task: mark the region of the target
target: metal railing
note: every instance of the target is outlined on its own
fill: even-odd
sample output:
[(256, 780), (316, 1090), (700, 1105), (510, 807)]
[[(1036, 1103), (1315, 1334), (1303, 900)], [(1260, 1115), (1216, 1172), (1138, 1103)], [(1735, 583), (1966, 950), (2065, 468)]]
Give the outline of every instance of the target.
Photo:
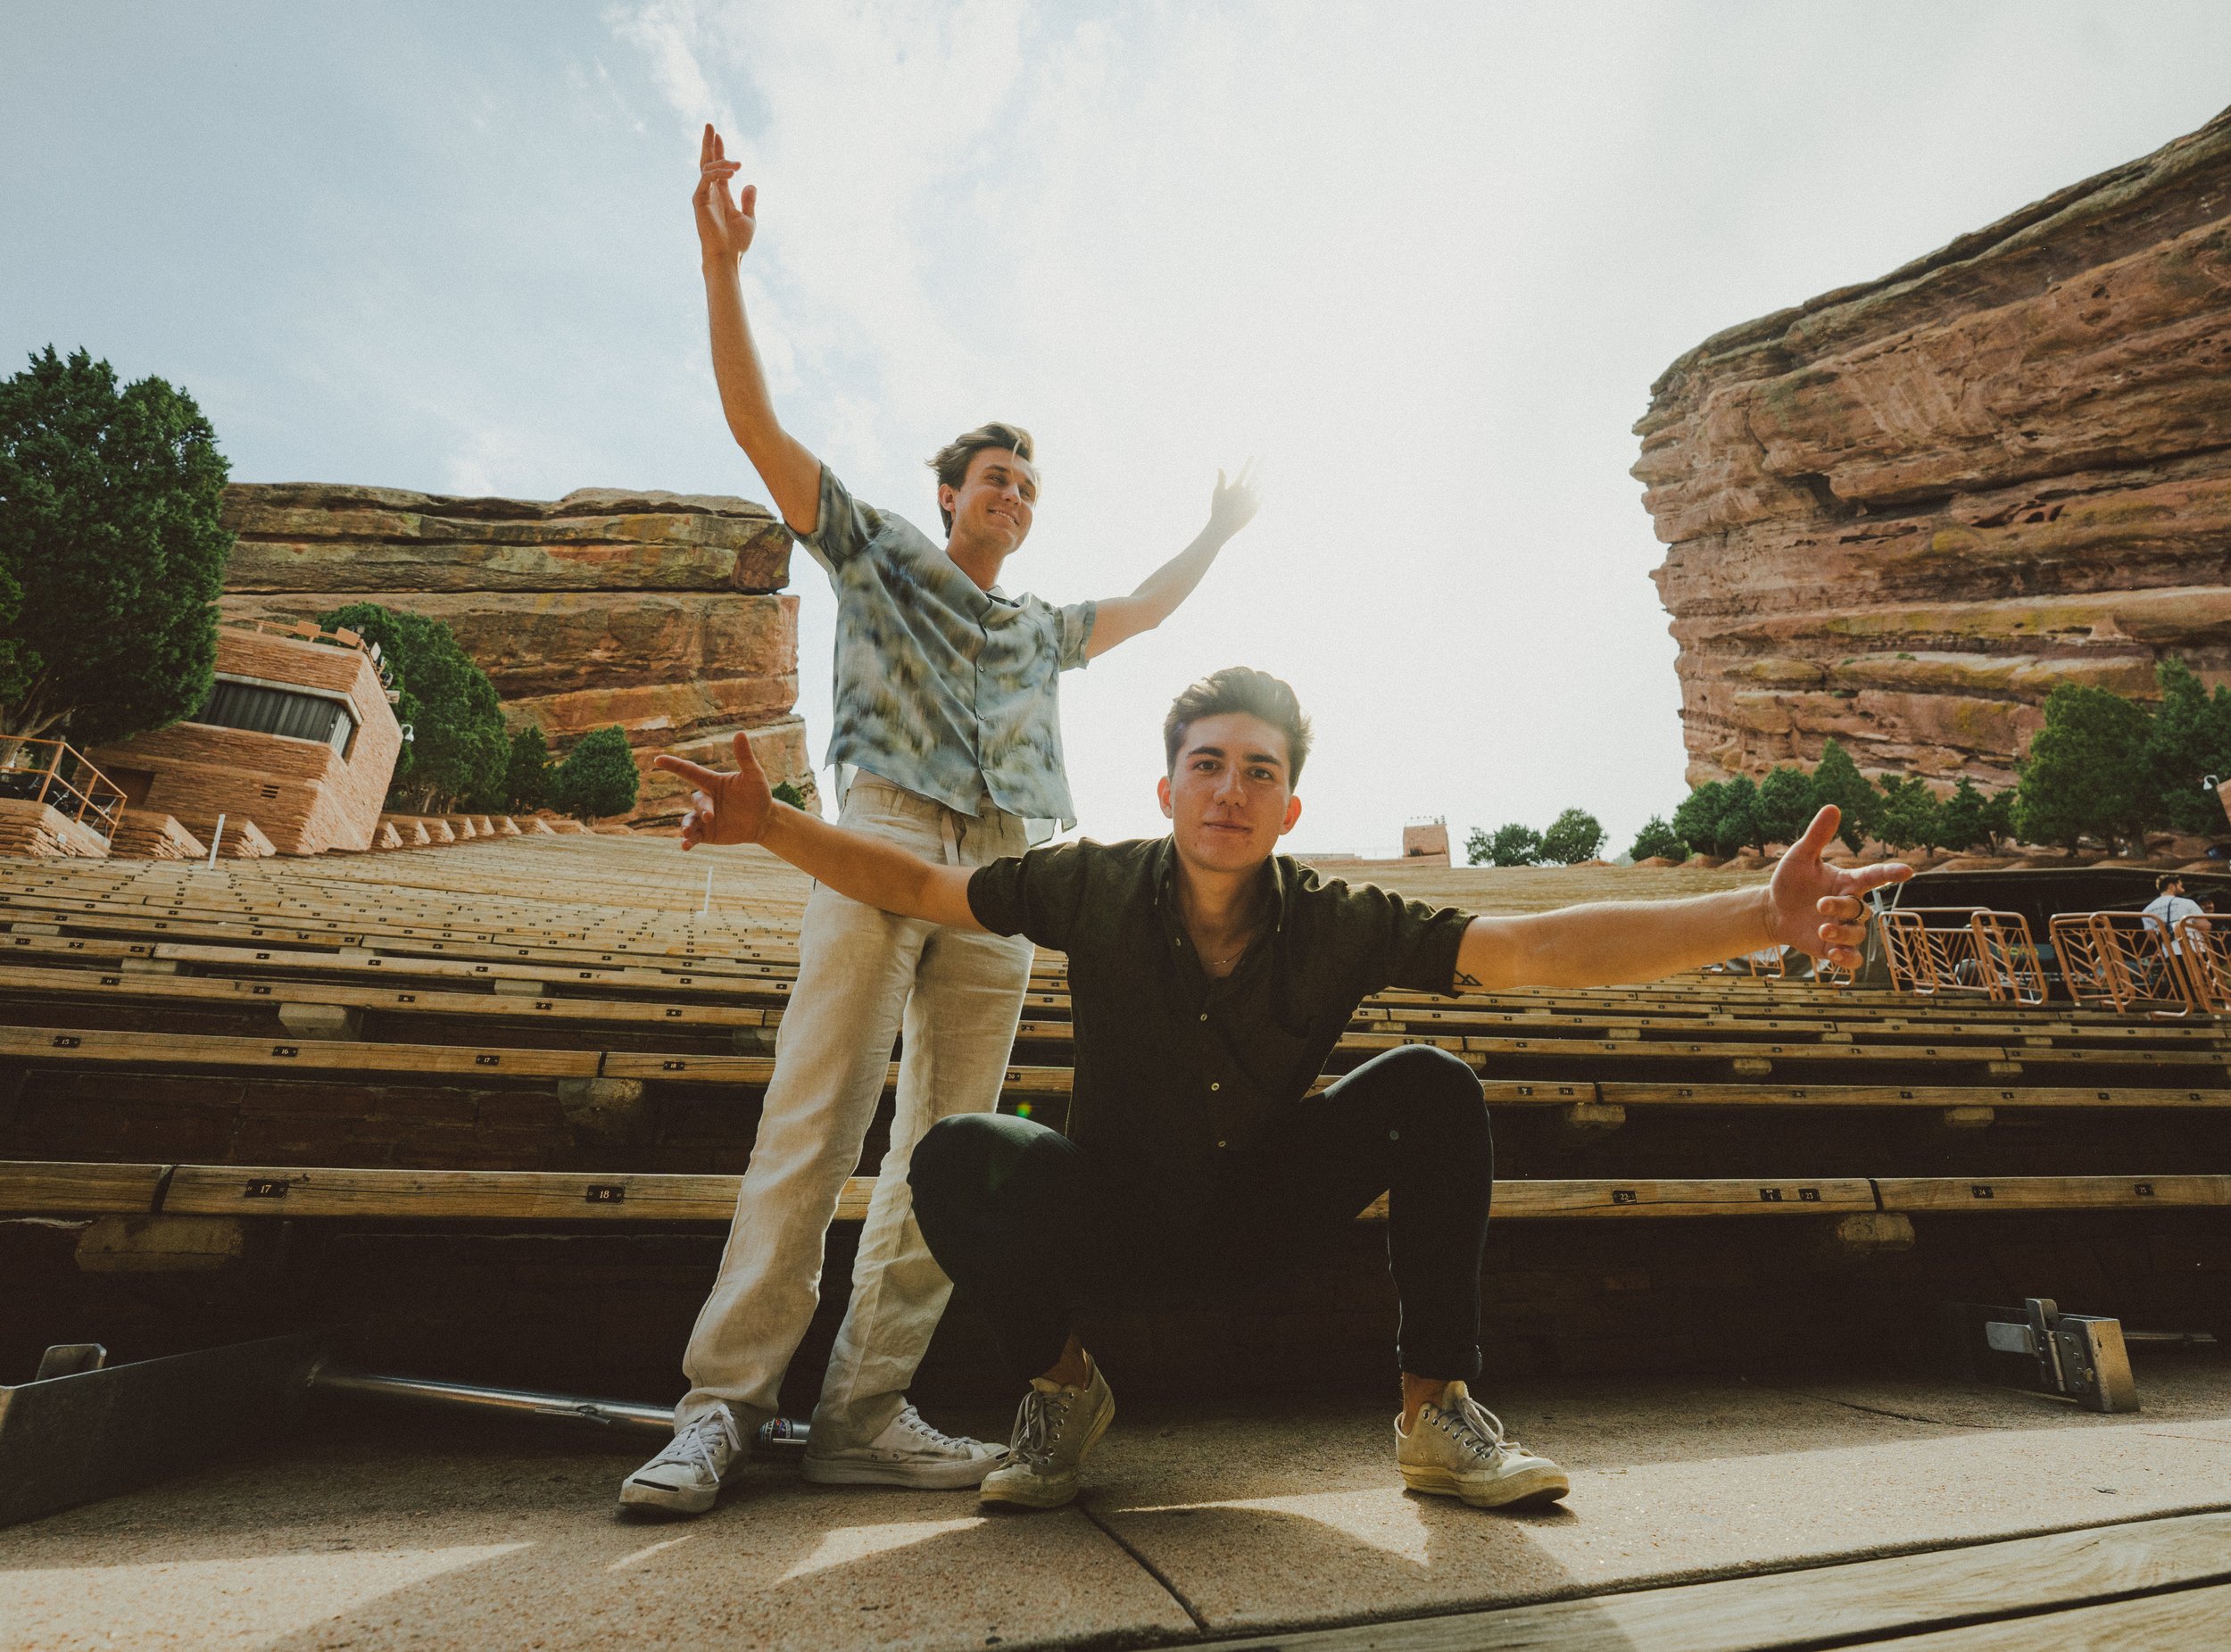
[(1981, 996), (1998, 1002), (2042, 1004), (2047, 992), (2044, 968), (2027, 918), (2020, 913), (1982, 909), (1905, 908), (1884, 911), (1878, 919), (1893, 991), (1924, 996)]
[[(2136, 910), (2056, 914), (2049, 932), (2064, 984), (2080, 1008), (2111, 1008), (2119, 1012), (2175, 1017), (2211, 1010), (2216, 988), (2208, 983), (2212, 972), (2212, 930), (2204, 919), (2185, 919), (2173, 934), (2168, 924)], [(2190, 958), (2187, 942), (2209, 945), (2211, 958), (2208, 963)]]
[(39, 802), (87, 828), (105, 841), (112, 837), (126, 798), (112, 781), (79, 751), (62, 740), (0, 736), (0, 797)]

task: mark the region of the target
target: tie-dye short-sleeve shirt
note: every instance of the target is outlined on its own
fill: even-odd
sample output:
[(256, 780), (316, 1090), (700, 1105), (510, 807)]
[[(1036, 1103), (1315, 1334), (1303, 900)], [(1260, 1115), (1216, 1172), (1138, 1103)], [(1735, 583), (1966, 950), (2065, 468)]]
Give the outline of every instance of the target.
[(1083, 665), (1097, 608), (1091, 601), (1057, 608), (1034, 596), (983, 591), (925, 534), (903, 519), (857, 501), (825, 465), (816, 530), (797, 541), (827, 572), (839, 601), (835, 645), (834, 727), (825, 761), (860, 768), (905, 789), (974, 815), (983, 798), (1019, 817), (1074, 826), (1058, 722), (1057, 673)]

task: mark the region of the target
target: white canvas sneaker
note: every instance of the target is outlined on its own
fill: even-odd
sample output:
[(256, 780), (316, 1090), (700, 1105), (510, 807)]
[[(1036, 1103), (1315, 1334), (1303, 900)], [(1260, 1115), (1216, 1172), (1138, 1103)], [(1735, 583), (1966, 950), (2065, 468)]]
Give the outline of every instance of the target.
[(1019, 1409), (1007, 1461), (983, 1479), (979, 1492), (980, 1501), (1042, 1509), (1062, 1507), (1074, 1498), (1079, 1489), (1079, 1470), (1086, 1455), (1111, 1424), (1116, 1411), (1111, 1391), (1095, 1362), (1082, 1388), (1035, 1378)]
[(714, 1507), (728, 1470), (744, 1452), (744, 1443), (734, 1417), (726, 1406), (717, 1406), (677, 1431), (672, 1442), (623, 1482), (618, 1503), (622, 1508), (688, 1515), (701, 1514)]
[(801, 1471), (808, 1482), (825, 1484), (881, 1484), (927, 1489), (946, 1489), (977, 1486), (1007, 1456), (1004, 1448), (964, 1437), (951, 1437), (928, 1424), (908, 1403), (875, 1439), (866, 1446), (819, 1453), (809, 1435)]
[(1546, 1504), (1564, 1497), (1570, 1490), (1567, 1474), (1552, 1461), (1527, 1452), (1519, 1443), (1505, 1437), (1500, 1421), (1472, 1400), (1464, 1382), (1448, 1382), (1439, 1402), (1422, 1405), (1414, 1426), (1406, 1434), (1397, 1420), (1397, 1466), (1409, 1490), (1458, 1498), (1473, 1506), (1508, 1507)]

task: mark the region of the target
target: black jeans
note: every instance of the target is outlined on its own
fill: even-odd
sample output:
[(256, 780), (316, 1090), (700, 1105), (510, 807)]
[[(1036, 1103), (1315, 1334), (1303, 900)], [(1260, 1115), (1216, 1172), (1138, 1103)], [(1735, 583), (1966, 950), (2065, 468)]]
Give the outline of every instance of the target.
[(1325, 1090), (1281, 1110), (1256, 1151), (1223, 1156), (1211, 1207), (1177, 1223), (1142, 1220), (1121, 1166), (1031, 1120), (999, 1115), (950, 1116), (931, 1127), (916, 1147), (909, 1177), (917, 1222), (936, 1261), (991, 1316), (1002, 1357), (1019, 1379), (1041, 1374), (1058, 1360), (1080, 1307), (1143, 1288), (1174, 1290), (1302, 1264), (1382, 1193), (1390, 1195), (1387, 1250), (1400, 1303), (1400, 1369), (1422, 1377), (1472, 1381), (1480, 1374), (1479, 1283), (1494, 1178), (1489, 1121), (1478, 1079), (1461, 1059), (1431, 1046), (1406, 1046), (1376, 1057)]

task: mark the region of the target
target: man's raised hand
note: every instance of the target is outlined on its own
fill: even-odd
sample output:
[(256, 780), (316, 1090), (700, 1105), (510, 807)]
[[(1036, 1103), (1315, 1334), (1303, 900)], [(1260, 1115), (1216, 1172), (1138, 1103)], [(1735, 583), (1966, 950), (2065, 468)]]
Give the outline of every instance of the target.
[(1802, 837), (1777, 863), (1769, 887), (1768, 928), (1774, 940), (1844, 968), (1858, 967), (1868, 918), (1864, 895), (1873, 889), (1911, 877), (1912, 868), (1896, 862), (1851, 869), (1830, 867), (1820, 859), (1840, 824), (1840, 811), (1831, 804), (1820, 809)]
[(1212, 496), (1210, 525), (1212, 530), (1225, 541), (1239, 533), (1256, 515), (1261, 503), (1259, 488), (1254, 476), (1254, 460), (1248, 460), (1237, 477), (1227, 482), (1224, 472), (1219, 469), (1216, 489)]
[(759, 842), (765, 834), (775, 806), (767, 780), (753, 755), (746, 735), (740, 731), (733, 740), (738, 768), (735, 773), (721, 773), (667, 753), (654, 758), (653, 768), (677, 775), (693, 786), (690, 811), (684, 820), (682, 837), (684, 851), (703, 843), (724, 845)]
[(701, 178), (692, 200), (702, 253), (707, 259), (740, 257), (750, 246), (756, 230), (756, 185), (743, 186), (739, 197), (731, 198), (728, 184), (741, 166), (726, 159), (721, 137), (709, 122), (701, 141)]

